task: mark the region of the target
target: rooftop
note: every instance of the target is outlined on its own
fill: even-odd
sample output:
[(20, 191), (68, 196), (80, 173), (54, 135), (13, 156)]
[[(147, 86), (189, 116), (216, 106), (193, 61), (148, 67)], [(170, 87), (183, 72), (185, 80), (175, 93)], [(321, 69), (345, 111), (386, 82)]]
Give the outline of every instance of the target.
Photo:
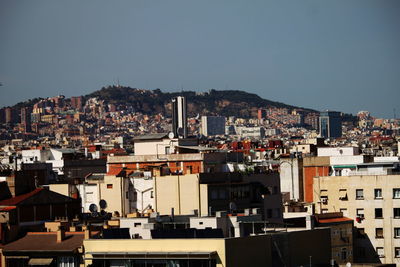
[(163, 139), (168, 137), (168, 133), (156, 133), (154, 134), (150, 134), (138, 136), (134, 138), (135, 142), (137, 140), (156, 140)]
[(28, 193), (24, 194), (8, 199), (0, 201), (0, 206), (14, 206), (27, 199), (35, 195), (41, 191), (45, 189), (42, 188), (36, 188), (36, 189)]
[(84, 236), (84, 232), (66, 232), (65, 239), (61, 242), (57, 242), (57, 232), (29, 232), (26, 236), (4, 246), (3, 251), (5, 255), (12, 252), (43, 252), (47, 251), (68, 252), (73, 252), (77, 249), (83, 245)]

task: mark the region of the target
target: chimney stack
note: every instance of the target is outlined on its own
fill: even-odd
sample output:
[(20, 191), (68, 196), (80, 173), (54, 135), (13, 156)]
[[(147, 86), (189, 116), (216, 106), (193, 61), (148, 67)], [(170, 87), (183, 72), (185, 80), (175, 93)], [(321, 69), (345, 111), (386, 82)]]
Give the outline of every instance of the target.
[(65, 241), (66, 232), (64, 227), (63, 226), (59, 226), (58, 230), (57, 231), (57, 243), (61, 243), (64, 239)]
[(87, 240), (85, 239), (90, 239), (91, 235), (91, 231), (89, 226), (86, 230), (85, 228), (84, 235), (84, 239)]

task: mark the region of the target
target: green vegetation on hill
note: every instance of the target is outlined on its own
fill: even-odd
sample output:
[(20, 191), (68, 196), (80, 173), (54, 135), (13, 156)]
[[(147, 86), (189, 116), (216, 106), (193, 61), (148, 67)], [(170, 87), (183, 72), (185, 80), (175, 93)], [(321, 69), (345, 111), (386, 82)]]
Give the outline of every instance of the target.
[[(172, 98), (178, 96), (185, 96), (188, 104), (188, 111), (191, 116), (196, 114), (207, 115), (216, 115), (246, 117), (255, 117), (258, 108), (265, 108), (272, 107), (294, 109), (302, 109), (298, 107), (288, 105), (264, 99), (255, 94), (248, 93), (243, 91), (233, 90), (220, 91), (212, 89), (208, 92), (202, 93), (197, 93), (192, 91), (172, 92), (174, 93), (163, 92), (159, 89), (153, 90), (146, 90), (127, 87), (108, 86), (85, 96), (85, 99), (96, 97), (109, 103), (133, 107), (135, 111), (150, 114), (162, 113), (166, 114), (170, 114), (170, 103)], [(303, 109), (306, 112), (314, 112), (314, 110), (308, 109)]]

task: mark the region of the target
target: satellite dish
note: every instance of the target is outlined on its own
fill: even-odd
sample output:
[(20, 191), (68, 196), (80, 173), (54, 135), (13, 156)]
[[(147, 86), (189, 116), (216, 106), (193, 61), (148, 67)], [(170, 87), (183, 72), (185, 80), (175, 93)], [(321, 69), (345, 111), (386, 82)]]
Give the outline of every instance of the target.
[(171, 139), (173, 139), (175, 136), (173, 132), (169, 132), (168, 134), (168, 138)]
[(90, 212), (94, 213), (98, 211), (97, 205), (93, 203), (91, 205), (90, 203), (89, 210)]
[(99, 203), (100, 208), (103, 210), (107, 208), (107, 202), (103, 199), (101, 199)]

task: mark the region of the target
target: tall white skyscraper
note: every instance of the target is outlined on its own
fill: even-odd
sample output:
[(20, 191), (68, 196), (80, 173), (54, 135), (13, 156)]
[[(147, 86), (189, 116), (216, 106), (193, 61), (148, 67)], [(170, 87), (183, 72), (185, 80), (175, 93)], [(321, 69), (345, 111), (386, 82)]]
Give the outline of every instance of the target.
[(172, 99), (172, 133), (173, 131), (175, 137), (183, 138), (187, 138), (188, 133), (187, 126), (187, 106), (185, 97), (179, 96)]

